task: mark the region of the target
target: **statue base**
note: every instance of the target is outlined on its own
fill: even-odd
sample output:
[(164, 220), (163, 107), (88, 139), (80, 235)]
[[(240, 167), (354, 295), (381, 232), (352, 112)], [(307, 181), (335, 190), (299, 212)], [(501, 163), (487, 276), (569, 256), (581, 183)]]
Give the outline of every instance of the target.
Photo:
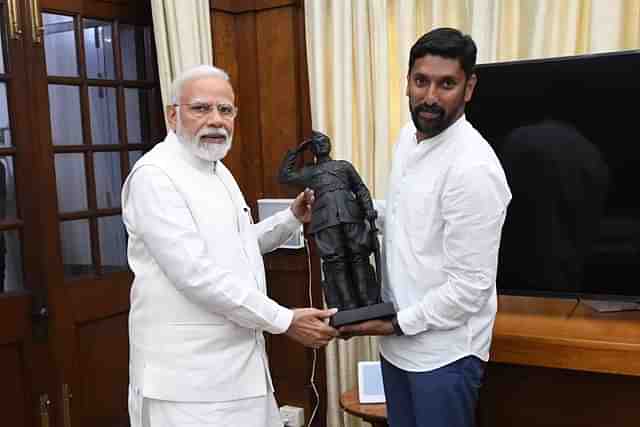
[(368, 320), (389, 318), (396, 314), (395, 308), (392, 303), (380, 303), (349, 310), (339, 311), (331, 317), (329, 324), (335, 328), (349, 324), (360, 323)]

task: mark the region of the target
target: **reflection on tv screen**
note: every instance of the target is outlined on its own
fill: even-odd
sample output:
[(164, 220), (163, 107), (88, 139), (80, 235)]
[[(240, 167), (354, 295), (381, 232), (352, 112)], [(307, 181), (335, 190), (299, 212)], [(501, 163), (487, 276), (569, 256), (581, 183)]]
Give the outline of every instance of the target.
[(613, 299), (640, 299), (640, 281), (635, 273), (640, 265), (640, 181), (640, 134), (637, 129), (638, 108), (627, 107), (640, 98), (640, 83), (635, 75), (640, 68), (640, 50), (615, 53), (480, 65), (477, 70), (478, 84), (473, 98), (467, 108), (467, 118), (492, 145), (502, 163), (513, 194), (502, 234), (497, 283), (499, 293), (568, 296), (584, 295)]

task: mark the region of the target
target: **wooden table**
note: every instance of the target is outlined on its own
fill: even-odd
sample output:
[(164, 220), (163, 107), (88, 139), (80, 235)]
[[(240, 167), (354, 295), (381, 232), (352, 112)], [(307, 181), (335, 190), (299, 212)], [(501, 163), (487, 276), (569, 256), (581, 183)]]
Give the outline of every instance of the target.
[(387, 427), (386, 416), (386, 404), (362, 404), (359, 402), (357, 388), (354, 388), (343, 393), (340, 398), (340, 405), (346, 412), (360, 418), (365, 421), (371, 423), (373, 427)]
[[(580, 427), (588, 426), (633, 427), (638, 426), (638, 397), (640, 393), (640, 312), (598, 313), (582, 303), (567, 299), (499, 296), (499, 309), (493, 333), (491, 356), (479, 404), (479, 427), (534, 427), (547, 426)], [(359, 404), (357, 388), (344, 393), (340, 400), (341, 407), (347, 412), (371, 423), (376, 427), (386, 426), (386, 404)]]
[(534, 427), (547, 426), (580, 427), (589, 426), (638, 427), (638, 397), (640, 393), (640, 312), (598, 313), (582, 303), (566, 299), (519, 297), (503, 295), (499, 297), (498, 313), (493, 333), (491, 356), (480, 398), (480, 427)]

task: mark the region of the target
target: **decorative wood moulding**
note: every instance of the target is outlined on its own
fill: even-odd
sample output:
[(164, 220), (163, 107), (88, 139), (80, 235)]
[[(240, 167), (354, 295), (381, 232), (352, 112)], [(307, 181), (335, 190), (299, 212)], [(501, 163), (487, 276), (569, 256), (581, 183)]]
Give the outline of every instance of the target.
[(256, 12), (262, 10), (288, 6), (296, 6), (300, 4), (302, 0), (210, 0), (210, 6), (211, 10), (237, 14), (251, 12)]

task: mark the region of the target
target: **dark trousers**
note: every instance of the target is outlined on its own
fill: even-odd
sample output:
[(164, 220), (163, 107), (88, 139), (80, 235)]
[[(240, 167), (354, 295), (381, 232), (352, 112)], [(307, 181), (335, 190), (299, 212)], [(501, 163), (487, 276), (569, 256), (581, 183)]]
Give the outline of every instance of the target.
[(485, 365), (483, 361), (474, 356), (468, 356), (432, 371), (424, 372), (410, 372), (398, 368), (381, 357), (382, 372), (386, 399), (388, 423), (390, 427), (475, 427), (475, 413)]

